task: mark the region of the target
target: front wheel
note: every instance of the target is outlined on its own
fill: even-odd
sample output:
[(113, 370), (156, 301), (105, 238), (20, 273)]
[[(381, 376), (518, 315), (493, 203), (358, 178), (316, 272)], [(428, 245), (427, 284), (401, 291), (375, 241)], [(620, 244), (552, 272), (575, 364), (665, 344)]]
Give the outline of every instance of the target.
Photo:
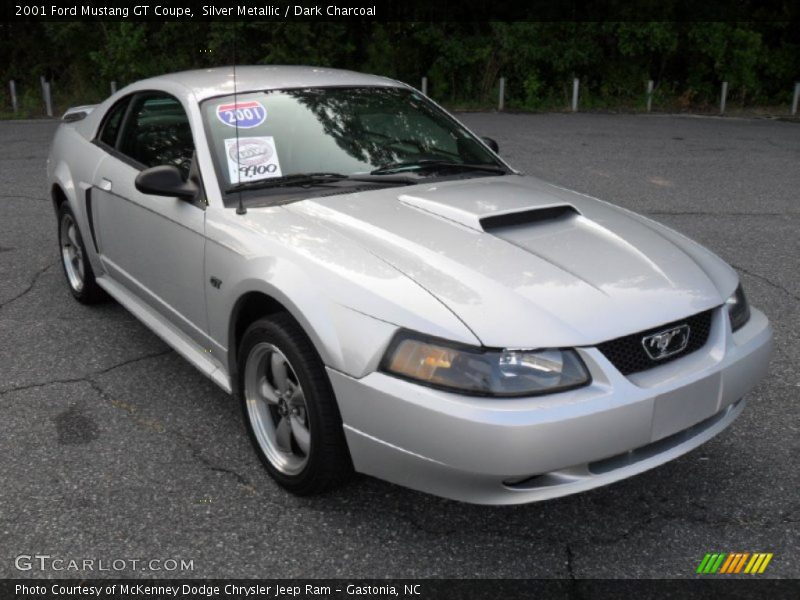
[(299, 326), (288, 314), (283, 313), (253, 322), (244, 334), (239, 351), (239, 389), (246, 426), (256, 451), (272, 477), (287, 490), (299, 495), (308, 495), (323, 492), (345, 481), (352, 473), (352, 466), (344, 437), (341, 418), (324, 366), (311, 342)]

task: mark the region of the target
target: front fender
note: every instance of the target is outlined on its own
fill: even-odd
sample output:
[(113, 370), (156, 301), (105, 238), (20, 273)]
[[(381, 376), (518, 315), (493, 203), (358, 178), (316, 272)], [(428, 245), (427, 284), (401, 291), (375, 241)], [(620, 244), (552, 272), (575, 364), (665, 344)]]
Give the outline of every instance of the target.
[[(293, 316), (309, 337), (326, 365), (357, 378), (361, 377), (375, 370), (397, 327), (392, 324), (365, 315), (350, 308), (328, 300), (323, 294), (307, 294), (304, 290), (314, 290), (315, 286), (309, 281), (295, 275), (283, 276), (279, 274), (273, 282), (249, 278), (238, 283), (230, 292), (230, 297), (235, 299), (231, 307), (227, 333), (227, 340), (234, 340), (237, 319), (245, 301), (253, 292), (267, 296), (281, 305)], [(236, 373), (235, 348), (229, 343), (227, 350), (228, 369), (232, 376)], [(292, 290), (288, 295), (284, 290)]]
[[(302, 326), (313, 342), (326, 366), (359, 378), (375, 369), (384, 349), (396, 328), (404, 327), (470, 344), (480, 343), (453, 313), (417, 284), (395, 269), (342, 236), (280, 207), (248, 210), (247, 215), (236, 215), (233, 210), (208, 208), (206, 222), (206, 290), (209, 332), (218, 359), (232, 368), (232, 321), (241, 298), (251, 292), (261, 293), (280, 303)], [(221, 280), (219, 287), (210, 286), (211, 277)]]

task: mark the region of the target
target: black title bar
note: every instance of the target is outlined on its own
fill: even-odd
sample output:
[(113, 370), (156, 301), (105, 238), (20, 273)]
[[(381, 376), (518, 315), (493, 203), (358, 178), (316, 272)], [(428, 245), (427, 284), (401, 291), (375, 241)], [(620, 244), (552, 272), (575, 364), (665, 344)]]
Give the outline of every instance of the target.
[(650, 21), (799, 21), (800, 5), (794, 0), (705, 0), (701, 2), (694, 0), (525, 0), (328, 0), (318, 1), (294, 0), (166, 0), (125, 2), (118, 0), (4, 0), (2, 4), (2, 20), (8, 22), (99, 20), (164, 21), (284, 21), (291, 20), (314, 21), (366, 20), (383, 21)]

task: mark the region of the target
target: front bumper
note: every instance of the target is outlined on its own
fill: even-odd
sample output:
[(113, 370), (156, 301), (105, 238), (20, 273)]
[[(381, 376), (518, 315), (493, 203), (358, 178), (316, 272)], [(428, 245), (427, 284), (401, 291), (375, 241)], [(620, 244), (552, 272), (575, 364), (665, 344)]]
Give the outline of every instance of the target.
[(375, 371), (359, 380), (328, 369), (343, 419), (346, 437), (356, 470), (408, 487), (452, 499), (482, 504), (516, 504), (558, 497), (605, 485), (658, 466), (695, 448), (726, 428), (742, 411), (746, 402), (741, 398), (766, 375), (772, 348), (772, 331), (764, 314), (754, 308), (749, 323), (733, 334), (722, 308), (715, 310), (709, 340), (702, 349), (670, 363), (627, 377), (620, 374), (596, 348), (578, 349), (593, 377), (591, 386), (547, 396), (513, 399), (492, 399), (468, 397), (428, 388)]

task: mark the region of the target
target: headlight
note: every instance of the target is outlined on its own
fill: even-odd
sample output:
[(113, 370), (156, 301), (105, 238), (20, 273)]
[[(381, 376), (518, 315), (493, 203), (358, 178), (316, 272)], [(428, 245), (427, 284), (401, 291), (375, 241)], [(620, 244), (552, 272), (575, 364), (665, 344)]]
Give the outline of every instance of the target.
[(728, 298), (725, 304), (730, 320), (732, 331), (736, 331), (746, 324), (750, 317), (750, 309), (741, 284), (737, 288), (733, 295)]
[(430, 386), (472, 395), (507, 397), (528, 396), (567, 390), (588, 384), (592, 380), (585, 366), (575, 351), (558, 349), (536, 350), (506, 350), (477, 348), (433, 338), (402, 330), (395, 335), (381, 363), (381, 369), (388, 373)]

